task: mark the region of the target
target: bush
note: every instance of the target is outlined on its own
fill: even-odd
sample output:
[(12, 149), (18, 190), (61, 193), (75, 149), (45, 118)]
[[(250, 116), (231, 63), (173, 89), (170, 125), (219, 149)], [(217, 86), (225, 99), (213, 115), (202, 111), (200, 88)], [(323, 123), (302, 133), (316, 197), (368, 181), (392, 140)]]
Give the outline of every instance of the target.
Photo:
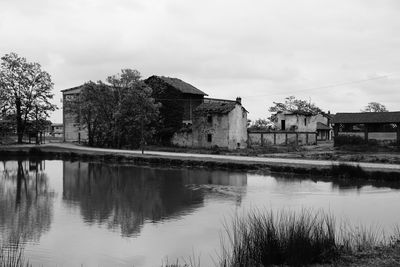
[(339, 135), (334, 138), (334, 144), (335, 146), (352, 145), (361, 145), (366, 143), (364, 138), (359, 136), (353, 135)]

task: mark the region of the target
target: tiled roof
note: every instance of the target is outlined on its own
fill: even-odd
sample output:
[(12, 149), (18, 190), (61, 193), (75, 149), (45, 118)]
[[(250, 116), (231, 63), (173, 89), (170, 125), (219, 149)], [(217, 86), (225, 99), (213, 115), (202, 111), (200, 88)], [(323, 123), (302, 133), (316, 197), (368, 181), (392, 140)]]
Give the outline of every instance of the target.
[(328, 126), (320, 122), (317, 122), (317, 130), (330, 130), (332, 129)]
[(153, 77), (160, 79), (171, 86), (177, 89), (183, 93), (190, 94), (203, 95), (207, 95), (207, 94), (188, 83), (185, 82), (177, 78), (174, 78), (162, 76), (153, 76), (149, 78), (149, 79)]
[(399, 123), (400, 121), (400, 112), (364, 112), (360, 113), (338, 113), (334, 116), (333, 121), (333, 123)]
[(207, 102), (203, 103), (196, 108), (194, 112), (196, 114), (226, 114), (233, 110), (236, 106), (236, 102), (232, 101), (233, 102), (219, 102), (215, 101), (213, 102)]

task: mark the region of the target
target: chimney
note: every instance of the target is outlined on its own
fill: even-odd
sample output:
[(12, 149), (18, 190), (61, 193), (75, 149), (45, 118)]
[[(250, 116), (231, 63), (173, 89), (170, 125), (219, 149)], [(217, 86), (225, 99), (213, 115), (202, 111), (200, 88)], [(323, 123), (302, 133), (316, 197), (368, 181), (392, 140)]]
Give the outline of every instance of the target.
[(237, 97), (236, 99), (236, 103), (241, 104), (241, 97)]

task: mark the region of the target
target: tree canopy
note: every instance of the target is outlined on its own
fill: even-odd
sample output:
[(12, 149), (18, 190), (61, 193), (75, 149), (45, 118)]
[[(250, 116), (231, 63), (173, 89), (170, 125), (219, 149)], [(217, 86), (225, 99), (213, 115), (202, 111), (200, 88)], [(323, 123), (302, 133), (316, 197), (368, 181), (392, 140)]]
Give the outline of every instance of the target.
[(270, 130), (273, 126), (273, 125), (269, 119), (264, 119), (260, 118), (252, 122), (248, 128), (250, 130)]
[(49, 74), (41, 69), (41, 65), (38, 63), (27, 62), (26, 58), (18, 56), (15, 52), (1, 56), (0, 73), (0, 106), (2, 109), (2, 116), (6, 116), (13, 119), (15, 123), (18, 137), (18, 143), (22, 143), (22, 139), (27, 127), (28, 121), (44, 121), (49, 116), (49, 112), (57, 109), (50, 101), (53, 97), (52, 91), (53, 85)]
[(90, 146), (115, 147), (119, 148), (124, 147), (137, 147), (145, 140), (150, 138), (154, 132), (154, 126), (158, 120), (159, 106), (151, 96), (152, 90), (140, 78), (140, 74), (137, 70), (123, 69), (120, 74), (107, 77), (107, 84), (100, 81), (96, 83), (90, 82), (85, 84), (77, 98), (68, 103), (66, 108), (71, 108), (72, 111), (76, 112), (78, 122), (82, 123), (87, 130), (88, 134), (88, 142)]
[(369, 102), (367, 106), (365, 106), (365, 108), (360, 111), (364, 112), (388, 112), (388, 111), (385, 105), (381, 104), (377, 102)]
[(295, 96), (288, 96), (290, 97), (286, 97), (284, 102), (273, 102), (273, 106), (269, 107), (268, 111), (275, 114), (272, 115), (269, 119), (274, 122), (276, 113), (279, 112), (286, 112), (284, 111), (293, 112), (300, 112), (309, 113), (315, 115), (323, 111), (320, 108), (310, 101), (298, 99), (297, 100)]
[(299, 111), (311, 113), (315, 113), (316, 114), (322, 111), (322, 110), (313, 103), (309, 101), (298, 99), (297, 100), (295, 96), (288, 96), (290, 97), (286, 97), (284, 102), (273, 102), (275, 106), (271, 106), (268, 111), (274, 113), (279, 112), (288, 111), (292, 112)]

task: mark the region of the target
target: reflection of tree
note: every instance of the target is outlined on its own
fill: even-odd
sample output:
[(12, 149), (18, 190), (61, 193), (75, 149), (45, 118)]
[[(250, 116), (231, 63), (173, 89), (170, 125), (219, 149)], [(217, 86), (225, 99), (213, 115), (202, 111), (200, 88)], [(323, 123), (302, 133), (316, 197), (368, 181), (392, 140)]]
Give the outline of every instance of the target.
[(90, 223), (101, 223), (111, 228), (120, 227), (123, 235), (130, 235), (137, 234), (145, 220), (157, 221), (181, 215), (189, 212), (203, 203), (204, 195), (203, 190), (194, 190), (185, 185), (195, 183), (203, 183), (220, 182), (225, 183), (230, 179), (220, 176), (220, 181), (215, 177), (206, 176), (202, 173), (195, 174), (196, 170), (166, 169), (158, 169), (130, 166), (75, 162), (64, 162), (63, 197), (67, 202), (73, 205), (78, 204), (84, 220)]
[[(47, 231), (50, 227), (52, 215), (52, 199), (53, 193), (49, 191), (47, 180), (47, 176), (42, 170), (42, 162), (39, 161), (23, 162), (19, 160), (16, 162), (3, 162), (2, 172), (0, 178), (0, 235), (2, 243), (7, 243), (22, 242), (30, 240), (37, 241), (43, 232)], [(29, 163), (29, 170), (27, 166)]]
[(76, 162), (72, 163), (64, 162), (63, 198), (70, 203), (78, 203), (84, 220), (90, 223), (101, 223), (113, 228), (117, 226), (121, 228), (122, 234), (128, 236), (138, 233), (142, 224), (146, 220), (157, 221), (181, 213), (202, 203), (203, 197), (200, 191), (194, 192), (185, 188), (182, 180), (182, 176), (173, 171), (160, 171), (148, 168), (130, 167), (126, 166)]

